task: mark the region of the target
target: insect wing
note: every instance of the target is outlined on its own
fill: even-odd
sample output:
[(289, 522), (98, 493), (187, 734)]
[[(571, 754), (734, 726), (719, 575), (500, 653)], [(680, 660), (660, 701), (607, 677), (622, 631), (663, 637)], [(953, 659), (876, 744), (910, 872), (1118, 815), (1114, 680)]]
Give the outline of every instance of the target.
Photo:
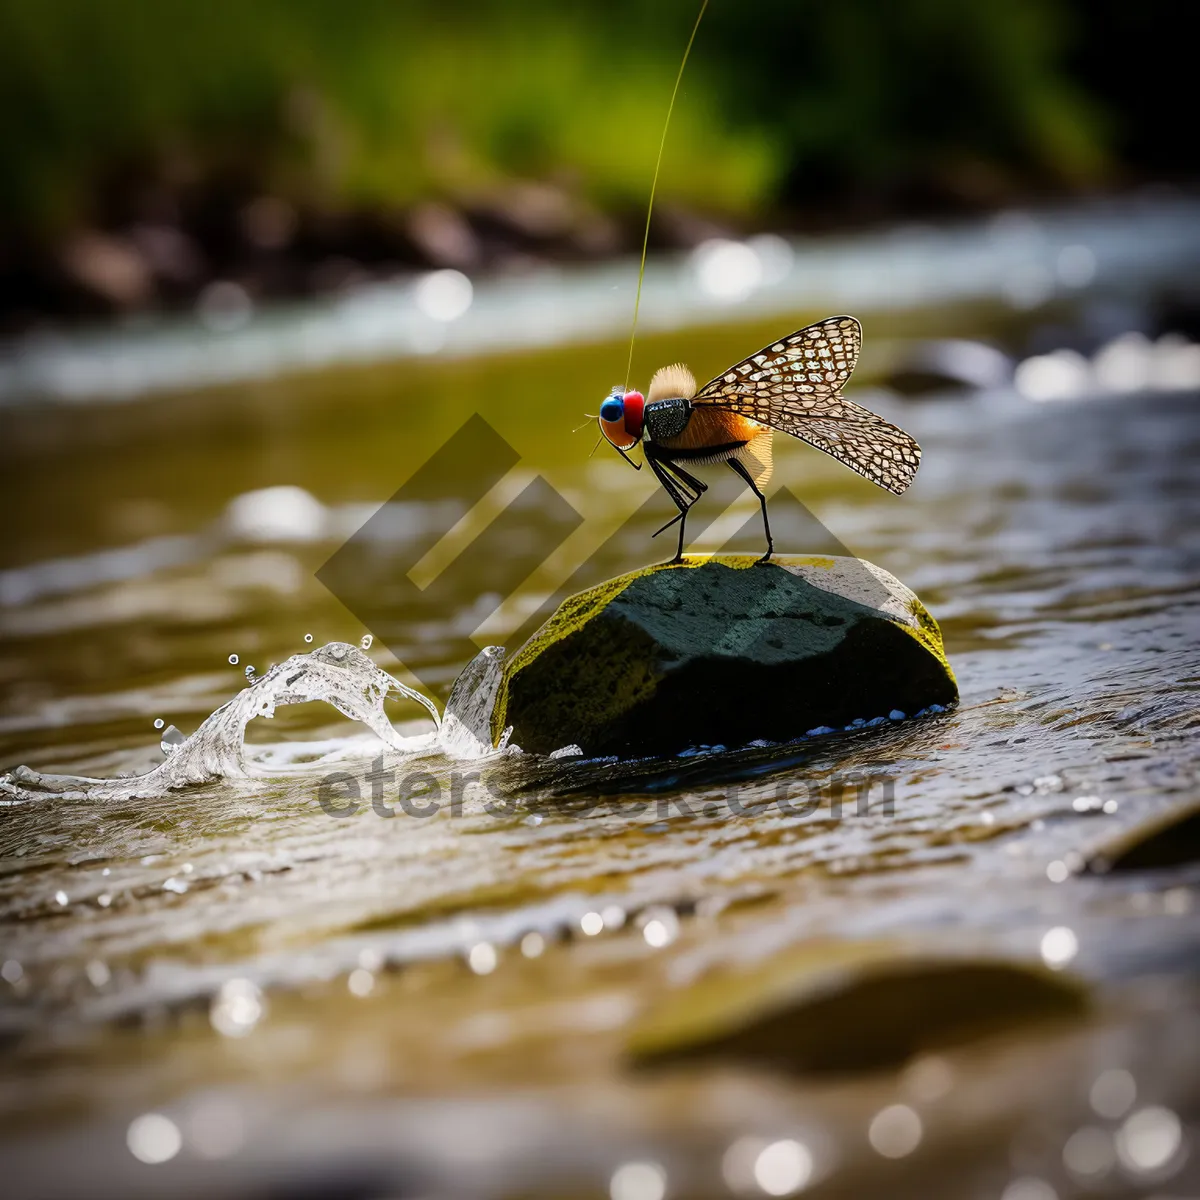
[(724, 408), (799, 438), (835, 458), (873, 482), (898, 495), (908, 488), (920, 464), (921, 449), (909, 434), (839, 394), (858, 360), (862, 337), (860, 323), (851, 316), (830, 317), (767, 346), (708, 382), (692, 399), (692, 405), (709, 405)]

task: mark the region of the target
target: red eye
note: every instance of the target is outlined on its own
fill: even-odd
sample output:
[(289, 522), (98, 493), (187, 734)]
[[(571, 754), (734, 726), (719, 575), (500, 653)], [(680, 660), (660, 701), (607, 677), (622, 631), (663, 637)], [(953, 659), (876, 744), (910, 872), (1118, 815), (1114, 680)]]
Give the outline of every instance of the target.
[(644, 398), (640, 392), (631, 391), (624, 394), (624, 423), (626, 432), (635, 439), (640, 438), (643, 430)]

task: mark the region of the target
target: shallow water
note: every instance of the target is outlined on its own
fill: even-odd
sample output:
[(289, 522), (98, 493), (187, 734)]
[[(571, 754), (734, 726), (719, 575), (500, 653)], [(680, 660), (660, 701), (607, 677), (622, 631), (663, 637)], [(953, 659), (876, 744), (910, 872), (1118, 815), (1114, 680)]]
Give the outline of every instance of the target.
[[(913, 586), (940, 621), (963, 696), (958, 710), (775, 746), (653, 764), (575, 765), (507, 754), (455, 759), (430, 739), (391, 746), (322, 705), (287, 706), (249, 724), (247, 766), (206, 783), (134, 799), (10, 798), (0, 832), (6, 1068), (0, 1088), (9, 1176), (32, 1195), (218, 1190), (250, 1194), (604, 1195), (622, 1162), (660, 1163), (673, 1194), (727, 1194), (722, 1155), (741, 1137), (796, 1138), (808, 1149), (820, 1194), (1001, 1195), (1014, 1179), (1043, 1178), (1061, 1195), (1194, 1190), (1200, 1042), (1196, 868), (1100, 878), (1073, 872), (1090, 844), (1194, 797), (1199, 763), (1200, 435), (1196, 389), (1155, 375), (1155, 349), (1130, 341), (1059, 400), (1039, 402), (1036, 372), (902, 396), (885, 385), (924, 337), (986, 338), (1017, 359), (1066, 344), (1086, 350), (1137, 323), (1194, 263), (1194, 247), (1030, 306), (1002, 290), (953, 307), (878, 304), (861, 312), (868, 346), (850, 393), (915, 433), (926, 453), (917, 484), (897, 501), (798, 444), (778, 444), (773, 510), (781, 550), (851, 549)], [(156, 719), (188, 733), (271, 664), (371, 632), (373, 661), (444, 702), (452, 680), (481, 645), (516, 642), (562, 590), (669, 555), (648, 537), (670, 512), (652, 482), (571, 431), (621, 373), (624, 346), (602, 341), (494, 356), (413, 359), (146, 396), (128, 404), (32, 405), (9, 412), (2, 487), (16, 522), (0, 551), (0, 766), (108, 777), (163, 762)], [(989, 1042), (898, 1072), (805, 1083), (724, 1067), (650, 1075), (630, 1072), (622, 1055), (630, 1022), (703, 977), (815, 940), (880, 940), (904, 954), (947, 951), (1057, 962), (1092, 987), (1094, 1014), (1080, 1025)], [(822, 304), (819, 292), (783, 315), (725, 305), (713, 323), (644, 338), (634, 377), (677, 358), (714, 372)], [(1101, 1072), (1121, 1068), (1137, 1081), (1136, 1108), (1179, 1114), (1184, 1146), (1157, 1175), (1130, 1148), (1125, 1118), (1089, 1111), (1089, 1091)], [(402, 485), (477, 412), (499, 433), (494, 486), (478, 484), (488, 458), (443, 464), (444, 492)], [(757, 516), (730, 481), (704, 499), (695, 547), (758, 547)], [(152, 1168), (129, 1153), (130, 1122), (153, 1110), (182, 1130), (182, 1149)], [(920, 1142), (895, 1160), (871, 1147), (872, 1116), (898, 1102), (919, 1114)], [(343, 792), (319, 789), (334, 770), (363, 775), (381, 755), (381, 802), (337, 818)], [(314, 574), (392, 496), (338, 579), (339, 601)], [(830, 810), (839, 779), (870, 779), (871, 811)], [(411, 701), (387, 702), (400, 735), (422, 739), (434, 726)], [(438, 812), (412, 817), (395, 802), (403, 778)], [(1063, 1150), (1080, 1127), (1100, 1129), (1093, 1159)], [(779, 788), (817, 797), (816, 812), (787, 811)]]

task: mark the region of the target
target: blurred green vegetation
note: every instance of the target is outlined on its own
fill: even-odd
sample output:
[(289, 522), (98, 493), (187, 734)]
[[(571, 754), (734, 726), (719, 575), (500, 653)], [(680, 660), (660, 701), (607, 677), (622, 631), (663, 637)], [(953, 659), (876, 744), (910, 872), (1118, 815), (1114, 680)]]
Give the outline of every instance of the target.
[[(186, 180), (206, 171), (254, 172), (263, 188), (302, 202), (327, 206), (403, 205), (421, 197), (471, 198), (512, 177), (557, 177), (605, 205), (643, 203), (673, 70), (687, 34), (678, 20), (663, 19), (663, 37), (633, 41), (605, 10), (535, 3), (481, 4), (311, 0), (108, 0), (90, 2), (5, 0), (0, 7), (0, 131), (8, 180), (0, 198), (10, 219), (47, 226), (81, 219), (104, 177), (120, 171), (154, 172)], [(671, 194), (717, 209), (743, 211), (767, 197), (778, 182), (780, 155), (770, 130), (732, 127), (722, 119), (719, 81), (710, 67), (696, 70), (671, 131)], [(679, 16), (684, 8), (667, 5), (663, 17)]]
[[(329, 209), (398, 208), (425, 197), (467, 202), (512, 179), (548, 179), (613, 212), (642, 206), (671, 85), (698, 0), (252, 0), (0, 0), (0, 139), (5, 165), (0, 214), (10, 233), (46, 234), (103, 217), (104, 198), (128, 178), (182, 185), (228, 173), (296, 203)], [(1109, 178), (1121, 152), (1120, 96), (1102, 55), (1090, 54), (1100, 16), (1112, 25), (1118, 6), (1050, 0), (846, 0), (824, 5), (800, 0), (713, 0), (699, 37), (671, 132), (660, 196), (701, 211), (754, 220), (779, 209), (870, 195), (884, 204), (945, 195), (984, 200), (1017, 187), (1089, 183)], [(1161, 0), (1146, 0), (1140, 10), (1165, 10)]]

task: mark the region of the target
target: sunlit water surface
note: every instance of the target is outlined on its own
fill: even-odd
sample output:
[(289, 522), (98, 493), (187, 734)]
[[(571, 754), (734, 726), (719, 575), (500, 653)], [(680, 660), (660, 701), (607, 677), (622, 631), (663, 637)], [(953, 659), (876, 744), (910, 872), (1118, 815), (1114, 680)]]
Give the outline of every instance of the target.
[[(868, 347), (850, 393), (912, 431), (926, 455), (912, 492), (894, 500), (796, 443), (777, 447), (779, 548), (801, 552), (840, 544), (900, 576), (938, 616), (963, 695), (958, 710), (795, 743), (638, 766), (449, 756), (416, 703), (392, 698), (393, 746), (321, 704), (286, 705), (248, 725), (246, 764), (209, 783), (127, 799), (11, 795), (0, 817), (5, 1069), (0, 1089), (10, 1176), (40, 1194), (156, 1193), (589, 1195), (728, 1194), (748, 1153), (750, 1195), (802, 1179), (829, 1194), (1068, 1196), (1095, 1185), (1121, 1195), (1194, 1176), (1200, 1049), (1196, 869), (1100, 878), (1076, 873), (1090, 845), (1196, 796), (1200, 662), (1200, 420), (1186, 374), (1167, 381), (1113, 357), (1068, 386), (1046, 369), (903, 396), (884, 385), (921, 337), (984, 338), (1015, 357), (1112, 338), (1147, 310), (1147, 282), (1034, 298), (995, 295), (956, 306), (862, 311)], [(10, 412), (2, 477), (11, 522), (0, 565), (0, 766), (104, 777), (152, 770), (167, 725), (187, 733), (276, 662), (371, 634), (370, 659), (440, 701), (477, 648), (518, 638), (563, 588), (668, 556), (650, 537), (670, 503), (577, 426), (624, 370), (624, 346), (600, 341), (490, 357), (424, 357), (103, 404), (26, 406)], [(810, 940), (879, 939), (898, 948), (1046, 960), (1089, 981), (1097, 1006), (1082, 1026), (971, 1048), (906, 1071), (809, 1084), (725, 1068), (633, 1075), (622, 1058), (629, 1023), (703, 977)], [(513, 448), (500, 481), (437, 549), (470, 502), (404, 499), (355, 561), (362, 587), (337, 600), (314, 574), (476, 412)], [(718, 322), (645, 338), (634, 376), (681, 358), (703, 377), (813, 315), (819, 296), (774, 316), (718, 307)], [(705, 498), (696, 546), (758, 546), (757, 516), (731, 485)], [(333, 816), (321, 783), (337, 770), (362, 776), (379, 756), (388, 781), (351, 816)], [(895, 804), (831, 813), (837, 779), (866, 777)], [(420, 774), (439, 811), (417, 818), (396, 805), (398, 781)], [(1137, 1099), (1096, 1112), (1095, 1080), (1128, 1070)], [(1185, 1124), (1168, 1170), (1136, 1148), (1171, 1141), (1174, 1114)], [(475, 497), (480, 462), (465, 461), (446, 494)], [(777, 801), (812, 789), (819, 808), (799, 815)], [(583, 517), (565, 525), (539, 479)], [(768, 1158), (745, 1138), (799, 1142)], [(515, 523), (489, 543), (489, 521), (508, 507)]]

